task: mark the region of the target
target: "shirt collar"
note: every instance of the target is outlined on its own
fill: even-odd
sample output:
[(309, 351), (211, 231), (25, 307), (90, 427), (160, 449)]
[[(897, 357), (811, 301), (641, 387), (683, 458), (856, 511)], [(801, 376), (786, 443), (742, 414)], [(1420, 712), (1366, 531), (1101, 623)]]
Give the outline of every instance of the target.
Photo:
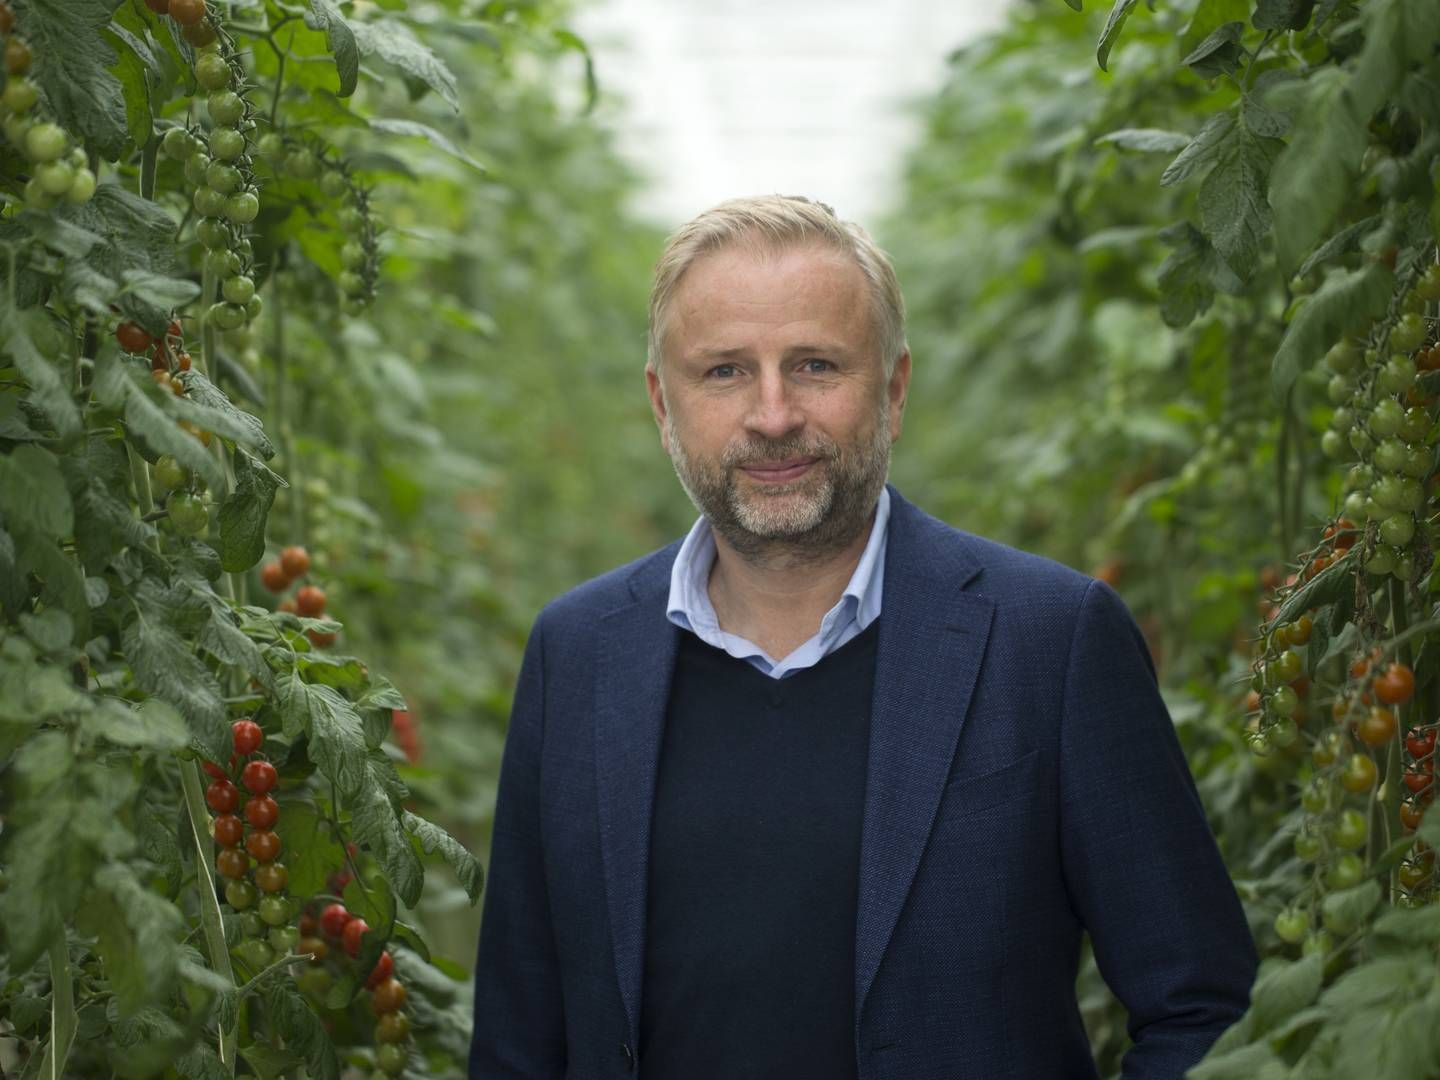
[[(667, 615), (670, 621), (713, 644), (721, 632), (708, 592), (708, 579), (716, 554), (713, 531), (707, 519), (701, 514), (688, 532), (672, 566)], [(819, 635), (830, 638), (846, 626), (845, 611), (851, 612), (858, 631), (867, 628), (880, 614), (883, 585), (883, 570), (890, 512), (890, 495), (887, 487), (881, 489), (868, 542), (842, 595), (822, 620)]]

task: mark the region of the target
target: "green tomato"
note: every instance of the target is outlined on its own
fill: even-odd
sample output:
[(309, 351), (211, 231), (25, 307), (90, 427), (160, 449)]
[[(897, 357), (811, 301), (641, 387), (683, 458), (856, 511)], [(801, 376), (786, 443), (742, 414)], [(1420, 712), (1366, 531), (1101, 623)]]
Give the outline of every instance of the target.
[(1313, 862), (1318, 859), (1323, 849), (1323, 845), (1320, 837), (1312, 833), (1304, 831), (1297, 833), (1294, 843), (1295, 854), (1304, 862)]
[(1272, 667), (1274, 677), (1278, 683), (1290, 683), (1300, 677), (1304, 669), (1303, 660), (1299, 653), (1288, 649), (1281, 652), (1267, 667), (1267, 678)]
[(170, 519), (176, 528), (182, 535), (197, 536), (208, 526), (208, 510), (200, 498), (187, 492), (173, 491), (167, 499), (167, 509)]
[(282, 136), (274, 132), (270, 132), (260, 138), (257, 144), (257, 153), (262, 157), (272, 162), (278, 162), (286, 152), (285, 142)]
[[(1272, 699), (1272, 707), (1281, 715), (1264, 730), (1266, 739), (1270, 746), (1282, 748), (1292, 745), (1298, 737), (1298, 727), (1288, 713), (1282, 711), (1281, 707)], [(1292, 688), (1286, 687), (1276, 692), (1275, 698), (1279, 699), (1282, 695), (1288, 695), (1296, 701), (1290, 705), (1290, 713), (1299, 703)]]
[(209, 52), (201, 55), (196, 62), (195, 71), (197, 82), (204, 88), (211, 91), (222, 90), (230, 85), (232, 74), (230, 67), (218, 52)]
[(245, 141), (242, 132), (230, 127), (220, 127), (211, 131), (208, 145), (211, 157), (225, 161), (232, 161), (240, 157), (244, 151)]
[(196, 228), (196, 234), (202, 245), (209, 251), (218, 251), (228, 248), (230, 240), (230, 232), (223, 222), (215, 218), (205, 218), (198, 222)]
[(1410, 542), (1415, 532), (1415, 524), (1413, 518), (1408, 514), (1398, 514), (1385, 518), (1381, 523), (1379, 529), (1380, 538), (1384, 543), (1394, 547), (1402, 548)]
[(1395, 436), (1400, 428), (1404, 418), (1404, 411), (1400, 403), (1392, 398), (1386, 398), (1377, 403), (1368, 420), (1367, 427), (1372, 434), (1381, 439)]
[(239, 255), (233, 251), (224, 249), (207, 252), (204, 258), (204, 268), (215, 277), (222, 278), (239, 273), (243, 266), (243, 261)]
[(1365, 505), (1367, 501), (1367, 495), (1362, 491), (1353, 491), (1347, 495), (1343, 505), (1345, 516), (1357, 523), (1365, 518)]
[(342, 247), (340, 255), (342, 265), (349, 269), (355, 269), (363, 265), (366, 260), (366, 252), (363, 245), (354, 241), (348, 241)]
[(1329, 954), (1334, 948), (1334, 940), (1331, 934), (1325, 930), (1318, 930), (1308, 935), (1302, 945), (1302, 956), (1308, 956), (1315, 955), (1324, 956)]
[(214, 304), (209, 308), (208, 317), (216, 327), (222, 330), (230, 330), (239, 327), (246, 321), (244, 309), (239, 306), (222, 302)]
[[(337, 218), (341, 228), (347, 232), (354, 232), (360, 229), (364, 223), (364, 218), (361, 212), (354, 206), (345, 206), (338, 211)], [(1348, 398), (1350, 393), (1349, 384), (1347, 380), (1345, 397)]]
[(255, 294), (254, 282), (249, 276), (238, 274), (225, 279), (222, 285), (222, 294), (225, 300), (232, 304), (245, 305)]
[(1361, 882), (1365, 875), (1365, 863), (1359, 856), (1352, 853), (1346, 853), (1338, 858), (1330, 867), (1326, 874), (1326, 882), (1331, 888), (1336, 890), (1352, 888)]
[(342, 292), (348, 296), (355, 296), (362, 295), (365, 290), (365, 283), (363, 277), (353, 271), (345, 270), (339, 276), (339, 285)]
[(1392, 436), (1383, 439), (1375, 448), (1373, 458), (1375, 467), (1390, 472), (1395, 472), (1401, 469), (1406, 459), (1407, 448), (1399, 439)]
[(1413, 384), (1416, 372), (1413, 362), (1408, 356), (1395, 355), (1383, 366), (1376, 379), (1376, 387), (1385, 393), (1396, 394), (1405, 392)]
[(240, 927), (243, 936), (249, 938), (262, 938), (266, 933), (268, 928), (256, 912), (247, 910), (240, 917)]
[(1347, 340), (1342, 340), (1330, 348), (1325, 357), (1325, 364), (1333, 373), (1342, 374), (1352, 371), (1359, 365), (1361, 358), (1360, 352), (1353, 343)]
[(158, 458), (153, 467), (154, 480), (157, 486), (166, 492), (180, 489), (188, 486), (191, 480), (191, 472), (183, 466), (171, 455), (163, 455)]
[(1321, 436), (1321, 450), (1326, 457), (1332, 460), (1344, 460), (1353, 456), (1348, 440), (1339, 430), (1328, 430)]
[(249, 970), (253, 974), (260, 972), (274, 960), (274, 953), (266, 941), (260, 938), (246, 938), (232, 951)]
[(378, 1068), (388, 1076), (397, 1076), (404, 1072), (407, 1064), (408, 1054), (402, 1045), (397, 1043), (384, 1043), (377, 1047), (376, 1060)]
[(1406, 410), (1398, 429), (1398, 434), (1400, 438), (1409, 443), (1422, 443), (1431, 428), (1431, 418), (1426, 410), (1418, 406), (1413, 406)]
[(1414, 580), (1415, 572), (1415, 566), (1413, 556), (1408, 553), (1399, 553), (1393, 556), (1392, 575), (1402, 581), (1409, 582)]
[(255, 903), (257, 895), (257, 891), (254, 885), (247, 880), (231, 880), (226, 883), (225, 890), (226, 899), (230, 906), (238, 911), (244, 911)]
[(1394, 562), (1389, 549), (1384, 547), (1377, 547), (1370, 557), (1365, 561), (1365, 568), (1368, 573), (1377, 576), (1389, 574), (1393, 570)]
[[(274, 926), (267, 935), (267, 942), (277, 954), (287, 954), (293, 952), (299, 940), (299, 933), (297, 928), (288, 926)], [(270, 896), (265, 899), (272, 899)]]
[(33, 125), (33, 121), (24, 115), (12, 114), (4, 117), (3, 121), (0, 121), (0, 131), (3, 131), (6, 140), (16, 147), (23, 149), (27, 133)]
[(1332, 837), (1335, 844), (1344, 850), (1355, 850), (1364, 846), (1368, 833), (1368, 823), (1365, 815), (1354, 809), (1346, 809), (1341, 814), (1336, 824)]
[(230, 196), (225, 205), (224, 210), (225, 217), (234, 223), (248, 223), (254, 221), (259, 211), (259, 199), (252, 191), (243, 191)]
[(54, 161), (67, 153), (69, 146), (69, 138), (64, 129), (52, 122), (34, 124), (26, 133), (24, 149), (26, 154), (32, 162), (41, 163)]
[(208, 186), (203, 186), (195, 189), (192, 200), (195, 210), (204, 217), (215, 217), (223, 213), (226, 205), (226, 195)]
[(25, 114), (38, 102), (38, 91), (31, 81), (22, 77), (12, 77), (7, 83), (3, 92), (0, 96), (0, 104), (15, 114)]
[[(209, 188), (223, 195), (229, 195), (242, 187), (243, 179), (242, 175), (236, 167), (220, 162), (211, 162), (206, 171), (206, 182)], [(212, 212), (207, 212), (208, 216), (213, 216)]]
[(1344, 491), (1349, 492), (1368, 490), (1375, 479), (1375, 471), (1369, 464), (1362, 463), (1351, 467), (1346, 476), (1344, 483)]
[(1403, 316), (1392, 330), (1389, 338), (1391, 348), (1400, 353), (1411, 353), (1425, 341), (1426, 329), (1423, 317), (1415, 312)]
[(301, 147), (290, 152), (286, 157), (284, 163), (284, 169), (291, 177), (302, 180), (313, 179), (319, 171), (319, 163), (315, 154), (307, 148)]
[(211, 93), (207, 100), (207, 108), (212, 121), (218, 126), (227, 126), (236, 124), (243, 118), (245, 111), (244, 101), (239, 95), (228, 89), (222, 89)]
[(191, 155), (191, 146), (189, 133), (182, 127), (173, 127), (168, 129), (162, 139), (161, 146), (162, 151), (169, 157), (178, 161), (184, 161)]
[(333, 981), (330, 971), (320, 966), (306, 965), (296, 980), (301, 992), (313, 998), (323, 998), (328, 991)]
[(1281, 911), (1276, 917), (1274, 927), (1278, 937), (1283, 941), (1290, 944), (1298, 944), (1303, 941), (1310, 928), (1309, 916), (1304, 910), (1296, 908), (1288, 908)]
[(345, 194), (349, 189), (349, 185), (344, 174), (337, 170), (332, 169), (326, 171), (320, 178), (321, 192), (330, 197), (337, 198)]
[(1418, 479), (1422, 479), (1428, 475), (1433, 465), (1433, 456), (1431, 452), (1422, 448), (1417, 447), (1412, 449), (1407, 449), (1399, 470), (1408, 476)]
[(94, 195), (97, 185), (96, 176), (87, 166), (75, 170), (71, 186), (64, 194), (65, 201), (77, 205), (88, 202)]
[(209, 155), (197, 149), (186, 159), (183, 171), (187, 181), (193, 185), (199, 186), (207, 183), (208, 170), (212, 162)]
[(1425, 494), (1423, 486), (1414, 477), (1404, 476), (1395, 476), (1395, 497), (1397, 501), (1397, 509), (1410, 512), (1417, 512), (1425, 503)]
[(1416, 283), (1415, 292), (1423, 299), (1431, 302), (1440, 301), (1440, 264), (1431, 264)]
[(267, 894), (259, 901), (259, 918), (269, 925), (275, 927), (282, 926), (290, 920), (290, 904), (286, 897), (274, 894)]
[(1349, 443), (1356, 453), (1363, 457), (1368, 456), (1373, 452), (1374, 442), (1368, 431), (1357, 425), (1349, 430)]
[(74, 169), (67, 161), (56, 160), (37, 165), (33, 174), (41, 190), (50, 195), (57, 196), (65, 194), (72, 185), (74, 178)]
[(245, 312), (247, 320), (253, 320), (259, 317), (263, 307), (262, 300), (258, 294), (252, 296), (245, 304)]
[(1308, 812), (1314, 814), (1322, 813), (1330, 808), (1334, 800), (1334, 785), (1328, 778), (1322, 775), (1316, 775), (1311, 778), (1302, 790), (1301, 797), (1302, 807)]

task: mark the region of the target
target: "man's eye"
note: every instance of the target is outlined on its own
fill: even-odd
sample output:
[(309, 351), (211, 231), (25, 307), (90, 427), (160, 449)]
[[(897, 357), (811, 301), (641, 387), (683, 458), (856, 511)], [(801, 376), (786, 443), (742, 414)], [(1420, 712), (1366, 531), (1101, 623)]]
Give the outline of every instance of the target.
[(708, 374), (713, 377), (724, 378), (732, 377), (737, 371), (735, 365), (724, 364), (726, 365), (719, 365), (711, 369)]
[(835, 366), (831, 361), (818, 358), (809, 358), (802, 363), (805, 369), (812, 373), (822, 373), (835, 370)]

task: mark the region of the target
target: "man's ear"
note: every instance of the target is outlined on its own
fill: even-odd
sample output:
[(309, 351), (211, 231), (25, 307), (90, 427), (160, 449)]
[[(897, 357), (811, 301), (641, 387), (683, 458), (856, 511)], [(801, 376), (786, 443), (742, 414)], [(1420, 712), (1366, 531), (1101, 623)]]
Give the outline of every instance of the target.
[(899, 439), (903, 425), (903, 413), (908, 394), (908, 387), (912, 367), (910, 354), (907, 350), (898, 357), (893, 372), (888, 380), (887, 391), (892, 442)]
[(645, 372), (648, 394), (653, 414), (659, 429), (662, 448), (669, 454), (668, 441), (666, 437), (666, 426), (667, 411), (661, 377), (652, 364), (647, 362)]

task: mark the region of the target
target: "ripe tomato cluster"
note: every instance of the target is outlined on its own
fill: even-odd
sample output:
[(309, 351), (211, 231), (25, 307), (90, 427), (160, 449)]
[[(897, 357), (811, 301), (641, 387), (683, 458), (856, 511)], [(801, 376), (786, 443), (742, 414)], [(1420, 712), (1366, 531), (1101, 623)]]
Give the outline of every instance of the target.
[[(202, 765), (212, 781), (205, 794), (207, 804), (217, 815), (212, 822), (214, 839), (220, 846), (215, 869), (225, 881), (225, 898), (239, 915), (243, 938), (235, 951), (238, 958), (254, 973), (293, 949), (300, 935), (290, 924), (293, 916), (292, 903), (286, 892), (289, 870), (278, 860), (283, 844), (273, 828), (279, 819), (279, 805), (271, 795), (278, 782), (277, 770), (270, 761), (254, 756), (264, 743), (263, 729), (251, 719), (239, 719), (232, 724), (233, 753), (228, 770), (210, 761)], [(232, 777), (238, 768), (239, 786)]]
[(0, 0), (0, 35), (6, 79), (0, 98), (0, 128), (6, 139), (29, 162), (29, 176), (25, 183), (24, 194), (26, 206), (36, 209), (47, 209), (59, 203), (80, 204), (88, 202), (96, 191), (97, 179), (84, 150), (62, 126), (39, 118), (39, 90), (28, 76), (34, 58), (28, 42), (16, 31), (16, 17), (10, 5)]
[[(329, 988), (332, 978), (327, 960), (341, 962), (332, 947), (337, 944), (352, 961), (360, 956), (363, 936), (371, 929), (364, 919), (353, 914), (340, 902), (327, 904), (318, 914), (307, 912), (300, 917), (298, 953), (312, 955), (311, 963), (297, 980), (303, 992), (318, 998)], [(370, 994), (370, 1006), (375, 1018), (376, 1066), (387, 1075), (398, 1075), (405, 1070), (408, 1054), (403, 1045), (410, 1033), (410, 1019), (403, 1010), (407, 997), (405, 985), (394, 976), (393, 957), (389, 951), (383, 951), (363, 982)]]
[(207, 18), (208, 14), (206, 0), (145, 0), (146, 7), (158, 14), (167, 15), (180, 26), (182, 35), (193, 47), (202, 48), (216, 42), (216, 31)]
[[(311, 557), (303, 546), (293, 545), (285, 547), (277, 558), (264, 563), (260, 570), (261, 582), (268, 591), (278, 594), (285, 592), (295, 580), (305, 576), (311, 568)], [(277, 605), (277, 609), (309, 618), (317, 618), (325, 613), (327, 598), (323, 589), (314, 584), (304, 584), (292, 596), (285, 598)], [(334, 631), (306, 630), (307, 638), (318, 648), (327, 648), (333, 644), (337, 636)]]

